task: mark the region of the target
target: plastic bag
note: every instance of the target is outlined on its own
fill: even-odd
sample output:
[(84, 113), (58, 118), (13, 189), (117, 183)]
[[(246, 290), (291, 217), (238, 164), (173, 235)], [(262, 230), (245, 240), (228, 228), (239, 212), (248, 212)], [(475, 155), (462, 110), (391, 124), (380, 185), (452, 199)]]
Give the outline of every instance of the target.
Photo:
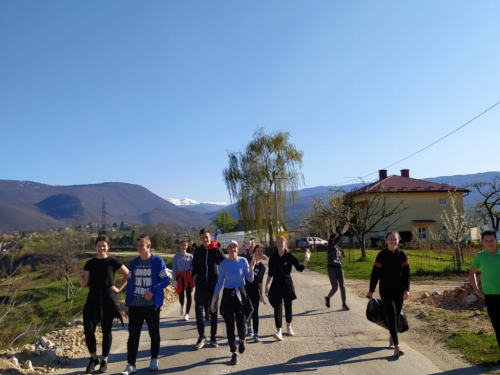
[[(368, 303), (366, 311), (366, 316), (368, 320), (388, 330), (388, 321), (383, 303), (381, 299), (376, 298), (372, 298)], [(401, 333), (405, 332), (409, 330), (408, 321), (406, 315), (402, 309), (398, 321), (398, 332)]]

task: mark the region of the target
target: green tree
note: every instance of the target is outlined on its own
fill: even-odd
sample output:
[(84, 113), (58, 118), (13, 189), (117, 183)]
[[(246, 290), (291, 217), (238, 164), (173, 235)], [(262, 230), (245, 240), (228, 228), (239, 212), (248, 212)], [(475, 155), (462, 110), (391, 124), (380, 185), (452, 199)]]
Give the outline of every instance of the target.
[[(229, 167), (223, 170), (223, 177), (232, 200), (236, 200), (239, 218), (245, 230), (250, 230), (268, 228), (271, 244), (273, 244), (274, 233), (278, 233), (280, 227), (272, 217), (277, 214), (279, 222), (285, 222), (287, 218), (286, 205), (287, 198), (293, 205), (298, 195), (298, 187), (304, 183), (304, 177), (299, 170), (302, 166), (303, 151), (297, 150), (294, 144), (290, 143), (290, 133), (281, 131), (265, 134), (262, 128), (253, 134), (253, 139), (246, 147), (245, 152), (229, 152)], [(277, 199), (272, 199), (275, 192)]]
[(223, 211), (219, 211), (216, 217), (212, 222), (211, 224), (215, 226), (216, 226), (216, 228), (220, 229), (222, 233), (226, 233), (232, 231), (230, 230), (234, 228), (234, 226), (238, 224), (238, 220), (234, 219), (231, 215), (228, 209)]

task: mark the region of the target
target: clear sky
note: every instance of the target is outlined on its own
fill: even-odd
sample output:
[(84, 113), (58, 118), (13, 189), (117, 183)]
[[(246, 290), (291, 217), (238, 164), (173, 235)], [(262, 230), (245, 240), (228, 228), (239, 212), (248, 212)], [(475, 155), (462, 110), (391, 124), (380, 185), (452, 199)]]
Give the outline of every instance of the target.
[[(459, 127), (500, 100), (500, 1), (435, 1), (236, 0), (144, 1), (109, 0), (37, 1), (0, 1), (0, 121), (1, 139), (0, 178), (63, 185), (115, 182), (138, 183), (164, 198), (190, 198), (200, 201), (230, 201), (221, 173), (228, 164), (227, 152), (243, 150), (256, 129), (290, 131), (293, 144), (304, 152), (303, 170), (307, 187), (348, 183), (353, 177), (364, 176), (367, 182), (376, 178), (375, 172), (413, 153)], [(424, 152), (388, 169), (388, 174), (399, 174), (400, 169), (409, 168), (411, 177), (419, 178), (500, 170), (499, 153), (500, 105)]]

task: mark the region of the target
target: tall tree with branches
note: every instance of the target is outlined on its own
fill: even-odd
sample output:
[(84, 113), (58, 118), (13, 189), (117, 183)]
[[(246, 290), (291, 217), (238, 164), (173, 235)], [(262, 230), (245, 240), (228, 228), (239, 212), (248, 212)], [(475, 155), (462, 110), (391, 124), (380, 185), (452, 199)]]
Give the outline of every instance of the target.
[[(286, 222), (286, 203), (287, 199), (293, 204), (298, 195), (298, 187), (304, 183), (304, 178), (300, 170), (302, 166), (303, 151), (297, 150), (294, 144), (290, 143), (290, 133), (278, 131), (267, 135), (262, 128), (254, 133), (252, 141), (247, 145), (244, 152), (229, 152), (229, 167), (223, 170), (223, 177), (232, 201), (236, 201), (239, 218), (246, 230), (251, 230), (268, 228), (271, 245), (274, 241), (274, 234), (279, 232), (279, 225), (273, 217), (277, 211), (278, 222)], [(276, 203), (273, 197), (275, 188), (276, 192)]]
[[(372, 186), (368, 185), (360, 189), (356, 189), (346, 195), (346, 210), (345, 214), (347, 223), (351, 223), (350, 231), (356, 234), (361, 246), (362, 257), (366, 257), (366, 238), (369, 233), (384, 232), (391, 230), (396, 230), (405, 223), (400, 222), (401, 217), (400, 214), (408, 208), (403, 200), (394, 199), (396, 193), (390, 193), (386, 192), (382, 184), (376, 184)], [(354, 196), (361, 197), (356, 203), (357, 213), (351, 210), (352, 204), (349, 203), (354, 200)], [(354, 217), (356, 222), (352, 222)]]
[(494, 231), (498, 232), (500, 225), (500, 176), (496, 175), (491, 182), (477, 182), (467, 185), (467, 188), (471, 188), (477, 190), (482, 197), (482, 201), (478, 205), (479, 216), (482, 216), (488, 219), (491, 224)]

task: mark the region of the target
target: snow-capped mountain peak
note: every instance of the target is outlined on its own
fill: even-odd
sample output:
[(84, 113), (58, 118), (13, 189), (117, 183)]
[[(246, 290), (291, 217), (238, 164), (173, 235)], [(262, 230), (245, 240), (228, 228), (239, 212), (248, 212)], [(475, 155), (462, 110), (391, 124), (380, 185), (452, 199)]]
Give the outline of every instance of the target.
[(187, 198), (181, 199), (173, 198), (169, 198), (168, 201), (178, 206), (196, 206), (200, 205), (213, 206), (219, 206), (224, 207), (229, 205), (229, 203), (225, 202), (213, 202), (209, 201), (205, 202), (199, 202), (195, 200)]
[(169, 197), (168, 201), (178, 206), (191, 206), (200, 204), (200, 202), (187, 198), (182, 199), (170, 198)]

